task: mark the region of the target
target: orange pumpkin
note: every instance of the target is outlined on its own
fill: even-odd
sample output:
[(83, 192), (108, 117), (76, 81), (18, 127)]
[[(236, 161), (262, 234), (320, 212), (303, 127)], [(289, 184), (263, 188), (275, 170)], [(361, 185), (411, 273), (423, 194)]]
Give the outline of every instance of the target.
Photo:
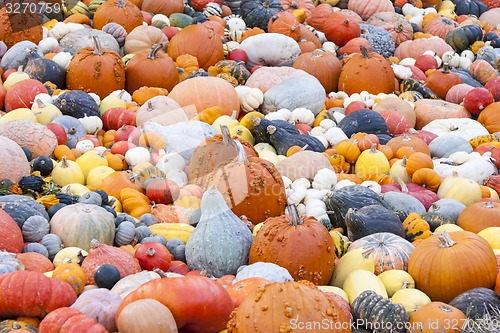
[(346, 162), (350, 163), (354, 163), (357, 159), (359, 156), (361, 152), (358, 146), (358, 141), (354, 139), (346, 139), (348, 140), (343, 140), (337, 143), (334, 147), (338, 154), (344, 156)]
[(427, 99), (420, 99), (415, 102), (414, 107), (416, 118), (416, 122), (415, 129), (421, 129), (433, 120), (437, 119), (454, 118), (470, 118), (471, 116), (469, 112), (462, 106), (457, 104), (450, 103), (443, 100)]
[(154, 44), (150, 51), (144, 51), (137, 54), (126, 64), (126, 75), (127, 77), (125, 89), (131, 94), (143, 86), (150, 87), (163, 88), (171, 91), (175, 85), (179, 82), (179, 77), (176, 65), (172, 59), (164, 52), (159, 50), (164, 46), (161, 44)]
[(181, 55), (185, 54), (189, 54), (196, 57), (200, 67), (206, 70), (211, 66), (215, 65), (219, 61), (224, 59), (224, 52), (221, 37), (213, 30), (215, 29), (200, 24), (195, 25), (190, 25), (178, 32), (174, 36), (170, 41), (168, 48), (168, 55), (175, 60)]
[(500, 102), (494, 102), (485, 107), (481, 112), (478, 117), (477, 121), (479, 122), (491, 133), (500, 132)]
[(413, 314), (410, 319), (411, 332), (418, 333), (434, 332), (449, 333), (456, 333), (462, 328), (466, 320), (466, 315), (458, 309), (442, 302), (432, 302), (420, 306)]
[(445, 99), (447, 94), (451, 87), (462, 83), (462, 79), (456, 74), (450, 71), (448, 66), (449, 65), (445, 64), (442, 70), (436, 70), (431, 72), (427, 77), (425, 81), (427, 87), (437, 94), (441, 99)]
[(265, 285), (271, 283), (269, 280), (263, 278), (257, 277), (250, 277), (239, 281), (230, 285), (226, 288), (236, 309), (241, 303), (253, 290), (262, 285)]
[[(0, 9), (0, 40), (4, 41), (8, 48), (12, 47), (15, 44), (22, 41), (31, 41), (36, 44), (42, 40), (43, 36), (43, 32), (41, 22), (39, 15), (28, 10), (22, 10), (24, 7), (29, 9), (30, 4), (38, 4), (38, 2), (33, 0), (27, 0), (29, 1), (17, 2), (19, 4), (27, 5), (27, 7), (21, 6), (17, 13), (13, 12), (16, 7), (14, 5), (9, 13), (6, 5), (3, 5)], [(16, 2), (8, 1), (10, 2), (2, 2), (2, 4), (10, 3), (12, 4), (16, 4)]]
[(352, 54), (344, 65), (340, 74), (338, 89), (344, 91), (348, 94), (359, 93), (363, 90), (373, 94), (384, 93), (393, 93), (395, 86), (395, 76), (389, 61), (379, 54), (374, 52), (369, 52), (364, 46), (360, 46), (362, 54), (356, 53)]
[(333, 11), (333, 7), (330, 5), (326, 3), (321, 3), (312, 10), (310, 15), (307, 18), (307, 24), (320, 31), (323, 31), (325, 22), (328, 17)]
[[(74, 55), (67, 70), (66, 81), (68, 89), (77, 90), (82, 90), (95, 93), (102, 99), (114, 91), (125, 89), (125, 67), (121, 58), (116, 52), (110, 50), (102, 49), (98, 37), (93, 36), (94, 43), (94, 47), (87, 47), (80, 50)], [(117, 0), (120, 1), (128, 1), (126, 0)]]
[(118, 171), (113, 173), (104, 179), (101, 184), (99, 189), (104, 190), (107, 194), (112, 196), (116, 198), (117, 200), (121, 201), (121, 197), (120, 194), (121, 190), (125, 188), (129, 188), (137, 190), (142, 192), (143, 191), (142, 187), (137, 184), (134, 180), (134, 176), (130, 173), (126, 171)]
[(420, 169), (425, 168), (433, 169), (434, 165), (432, 159), (428, 154), (421, 152), (415, 152), (408, 157), (406, 165), (406, 169), (407, 173), (411, 176), (417, 171)]
[(441, 179), (438, 173), (434, 170), (430, 168), (420, 168), (413, 173), (412, 178), (412, 182), (434, 192), (437, 191), (441, 183)]
[(302, 53), (293, 63), (293, 68), (301, 69), (317, 78), (323, 86), (327, 93), (334, 91), (337, 91), (339, 77), (342, 67), (340, 60), (336, 56), (329, 52), (326, 52), (320, 49), (317, 49), (311, 52)]
[(133, 92), (132, 96), (132, 100), (138, 104), (141, 105), (148, 101), (149, 99), (159, 95), (163, 96), (167, 96), (168, 94), (168, 90), (164, 88), (153, 87), (149, 87), (143, 86)]
[(328, 40), (334, 42), (336, 45), (343, 46), (349, 41), (354, 38), (360, 37), (361, 31), (359, 23), (344, 13), (340, 12), (333, 12), (325, 20), (323, 28), (325, 36)]
[(93, 20), (93, 28), (101, 30), (108, 23), (112, 22), (120, 24), (129, 34), (135, 27), (142, 25), (143, 17), (140, 9), (128, 0), (108, 0), (99, 6), (94, 15)]
[(273, 33), (277, 33), (282, 34), (291, 38), (297, 40), (300, 34), (300, 28), (298, 19), (295, 16), (288, 12), (278, 12), (269, 19), (268, 26), (268, 32)]
[(182, 13), (184, 10), (184, 2), (181, 0), (157, 1), (158, 0), (143, 0), (141, 7), (140, 7), (142, 11), (144, 11), (156, 14), (162, 14), (168, 17), (174, 13)]
[(488, 202), (478, 202), (468, 205), (462, 212), (459, 216), (457, 223), (462, 229), (476, 233), (478, 233), (484, 229), (491, 227), (496, 227), (500, 226), (498, 222), (500, 215), (500, 203), (487, 201)]
[[(387, 146), (389, 146), (395, 154), (402, 147), (408, 147), (412, 148), (416, 152), (421, 152), (426, 154), (430, 156), (430, 151), (428, 146), (424, 140), (420, 138), (415, 136), (410, 136), (406, 134), (402, 136), (394, 137), (387, 142)], [(402, 159), (401, 155), (401, 157), (395, 156)], [(406, 157), (411, 156), (410, 154)]]

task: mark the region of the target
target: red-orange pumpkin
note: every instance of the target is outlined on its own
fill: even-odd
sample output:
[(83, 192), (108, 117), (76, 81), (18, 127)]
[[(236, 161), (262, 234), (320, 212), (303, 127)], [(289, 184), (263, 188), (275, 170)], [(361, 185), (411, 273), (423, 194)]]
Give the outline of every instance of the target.
[(21, 230), (11, 216), (7, 214), (4, 210), (0, 208), (0, 230), (2, 230), (2, 237), (0, 237), (0, 249), (8, 252), (17, 253), (22, 251), (23, 245), (23, 238)]
[(108, 332), (104, 327), (93, 319), (79, 311), (75, 309), (67, 307), (62, 307), (52, 312), (40, 322), (39, 332), (55, 333), (72, 332), (104, 333)]
[(143, 16), (139, 8), (129, 1), (127, 0), (108, 0), (98, 7), (93, 18), (93, 28), (101, 30), (107, 23), (113, 22), (121, 25), (128, 33), (138, 26), (142, 25), (143, 20)]
[(141, 6), (141, 10), (144, 11), (156, 14), (162, 14), (168, 17), (174, 13), (182, 13), (184, 10), (184, 2), (181, 0), (170, 0), (166, 1), (150, 0), (144, 0)]
[(333, 42), (337, 45), (342, 46), (346, 44), (350, 40), (357, 37), (360, 37), (361, 31), (359, 23), (354, 20), (346, 14), (339, 12), (332, 12), (327, 18), (324, 23), (323, 30), (325, 36), (328, 40)]
[(22, 262), (24, 266), (26, 271), (34, 271), (43, 273), (48, 272), (54, 270), (54, 266), (50, 260), (45, 256), (39, 253), (35, 252), (28, 252), (24, 253), (20, 253), (16, 254), (16, 258)]
[(297, 40), (300, 34), (299, 20), (295, 16), (288, 12), (278, 12), (269, 19), (268, 26), (268, 32), (273, 33), (279, 33), (287, 36), (293, 38), (291, 39)]
[(329, 52), (326, 52), (320, 49), (317, 49), (312, 52), (303, 53), (294, 61), (293, 66), (294, 68), (301, 69), (317, 78), (321, 83), (327, 93), (334, 91), (337, 91), (339, 77), (342, 67), (340, 60), (336, 56)]

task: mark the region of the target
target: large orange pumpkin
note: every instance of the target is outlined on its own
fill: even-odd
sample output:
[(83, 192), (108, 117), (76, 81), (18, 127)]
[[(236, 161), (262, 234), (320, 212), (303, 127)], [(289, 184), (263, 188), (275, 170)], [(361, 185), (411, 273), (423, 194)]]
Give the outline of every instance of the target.
[(112, 22), (120, 24), (129, 34), (135, 27), (142, 25), (143, 17), (140, 9), (128, 0), (108, 0), (99, 6), (94, 15), (93, 20), (93, 27), (100, 30), (108, 23)]
[(419, 243), (410, 256), (408, 267), (408, 272), (414, 279), (417, 287), (434, 301), (441, 301), (447, 303), (463, 292), (475, 288), (483, 287), (493, 289), (497, 274), (497, 264), (495, 255), (491, 247), (486, 240), (476, 234), (466, 231), (457, 231), (449, 234), (445, 232), (435, 234)]
[[(296, 210), (295, 206), (289, 206), (287, 215), (283, 215), (266, 219), (263, 226), (258, 232), (250, 249), (249, 262), (271, 262), (279, 265), (287, 269), (295, 280), (307, 280), (319, 285), (328, 284), (333, 273), (336, 255), (333, 249), (333, 241), (327, 230), (316, 218), (312, 217), (301, 219)], [(300, 251), (297, 251), (297, 244), (300, 244)]]
[[(21, 3), (28, 6), (27, 7), (21, 6), (21, 8), (29, 8), (30, 4), (35, 4), (39, 1), (30, 0), (21, 2), (12, 0), (2, 1), (2, 5), (0, 8), (0, 40), (4, 41), (8, 48), (12, 47), (15, 44), (22, 41), (31, 41), (37, 44), (43, 37), (43, 33), (41, 23), (41, 18), (36, 14), (28, 10), (24, 11), (17, 8), (21, 13), (14, 13), (15, 8), (15, 4), (19, 5)], [(6, 5), (8, 4), (12, 5), (12, 7)]]
[(240, 101), (237, 92), (230, 83), (223, 79), (218, 77), (196, 77), (181, 82), (174, 87), (168, 96), (170, 98), (174, 100), (183, 107), (193, 105), (196, 107), (198, 113), (208, 108), (216, 106), (221, 107), (224, 115), (232, 115), (233, 111), (239, 112), (240, 106)]
[(184, 2), (181, 0), (170, 0), (166, 1), (150, 0), (144, 0), (141, 6), (141, 10), (155, 14), (162, 14), (168, 17), (174, 13), (182, 13), (184, 9)]
[(211, 174), (207, 175), (204, 187), (206, 189), (214, 185), (219, 189), (229, 207), (238, 216), (245, 215), (253, 224), (257, 224), (270, 217), (278, 216), (283, 213), (286, 203), (286, 197), (284, 184), (281, 175), (273, 164), (263, 159), (256, 157), (247, 157), (241, 143), (237, 140), (235, 140), (238, 150), (238, 158), (220, 164)]
[(321, 83), (327, 93), (334, 91), (337, 91), (339, 77), (342, 66), (341, 62), (336, 56), (329, 52), (326, 52), (320, 49), (316, 49), (315, 51), (303, 53), (294, 61), (293, 66), (294, 68), (301, 69), (317, 78)]
[(165, 88), (170, 92), (179, 81), (179, 76), (175, 62), (167, 54), (160, 49), (164, 46), (161, 44), (154, 44), (150, 51), (144, 51), (137, 54), (129, 61), (127, 62), (126, 69), (126, 74), (127, 78), (126, 83), (126, 90), (131, 94), (143, 86)]
[(215, 32), (213, 28), (200, 24), (195, 25), (190, 25), (180, 31), (174, 35), (169, 44), (168, 49), (169, 56), (176, 60), (180, 55), (189, 54), (196, 57), (200, 67), (206, 70), (211, 66), (215, 65), (219, 61), (224, 59), (224, 53), (222, 41), (219, 35)]
[(288, 12), (278, 12), (269, 19), (268, 26), (268, 32), (273, 33), (279, 33), (287, 36), (293, 38), (291, 39), (297, 40), (300, 34), (300, 28), (298, 19), (295, 16)]
[(67, 88), (73, 90), (81, 90), (96, 93), (102, 99), (114, 91), (125, 89), (125, 67), (119, 54), (111, 50), (101, 48), (98, 37), (94, 36), (94, 47), (87, 47), (80, 50), (73, 57), (69, 65), (66, 78)]
[(395, 85), (395, 76), (389, 61), (379, 54), (374, 52), (368, 52), (364, 46), (360, 46), (362, 54), (356, 53), (352, 54), (344, 65), (339, 78), (338, 89), (344, 91), (348, 94), (359, 93), (363, 90), (373, 94), (384, 93), (393, 93)]

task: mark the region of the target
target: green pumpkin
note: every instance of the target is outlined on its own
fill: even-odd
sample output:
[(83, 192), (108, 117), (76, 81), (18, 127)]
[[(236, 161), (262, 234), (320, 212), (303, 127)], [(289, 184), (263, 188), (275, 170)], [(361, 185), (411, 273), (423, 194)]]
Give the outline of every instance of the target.
[(172, 26), (180, 28), (184, 28), (189, 25), (193, 23), (193, 18), (190, 16), (186, 14), (182, 13), (174, 13), (169, 16), (170, 24)]
[(75, 118), (81, 118), (85, 117), (96, 116), (100, 117), (100, 112), (99, 107), (91, 95), (81, 90), (73, 90), (62, 93), (54, 102), (54, 105), (65, 115), (71, 116)]
[(459, 27), (452, 30), (446, 35), (445, 40), (447, 44), (448, 44), (458, 53), (470, 48), (471, 45), (476, 41), (481, 40), (483, 32), (480, 26), (476, 25), (464, 25), (466, 26)]
[(283, 9), (279, 0), (242, 0), (240, 4), (240, 14), (242, 18), (245, 22), (247, 26), (251, 28), (256, 27), (260, 28), (267, 32), (268, 23), (271, 17), (278, 12), (282, 12)]
[(382, 333), (402, 333), (406, 332), (406, 325), (409, 321), (409, 317), (403, 305), (399, 304), (394, 304), (388, 299), (384, 298), (373, 291), (367, 290), (360, 294), (354, 301), (351, 306), (351, 310), (354, 318), (354, 322), (361, 323), (359, 322), (365, 323), (365, 326), (378, 327), (377, 332)]
[(222, 60), (217, 63), (209, 68), (208, 71), (211, 75), (217, 76), (223, 74), (227, 74), (236, 79), (237, 85), (244, 85), (251, 74), (245, 66), (245, 63), (243, 62), (231, 60)]
[(431, 229), (431, 231), (433, 231), (438, 227), (441, 225), (446, 224), (456, 224), (456, 221), (451, 218), (439, 213), (435, 212), (427, 212), (423, 214), (420, 217), (428, 223)]
[(7, 195), (3, 196), (0, 196), (0, 207), (15, 220), (21, 228), (25, 221), (32, 216), (39, 215), (47, 219), (48, 221), (49, 217), (44, 206), (29, 197), (20, 195)]
[(88, 251), (91, 246), (91, 240), (96, 239), (105, 244), (109, 245), (113, 245), (115, 231), (114, 216), (103, 208), (99, 206), (80, 203), (64, 206), (55, 213), (50, 221), (51, 232), (57, 235), (61, 238), (62, 242), (65, 247), (78, 247)]
[(270, 135), (270, 142), (276, 150), (276, 152), (280, 155), (286, 156), (288, 150), (293, 146), (306, 147), (305, 150), (309, 150), (317, 152), (324, 152), (326, 148), (321, 141), (313, 136), (308, 135), (296, 134), (291, 134), (284, 130), (272, 125), (269, 125), (266, 130)]

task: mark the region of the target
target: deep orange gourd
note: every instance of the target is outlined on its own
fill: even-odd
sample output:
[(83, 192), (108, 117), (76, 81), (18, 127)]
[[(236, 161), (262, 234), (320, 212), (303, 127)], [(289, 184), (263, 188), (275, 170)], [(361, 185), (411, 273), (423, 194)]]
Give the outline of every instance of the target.
[(108, 0), (98, 7), (93, 18), (93, 28), (101, 30), (108, 23), (112, 22), (120, 24), (128, 33), (138, 26), (142, 25), (143, 17), (140, 9), (128, 0)]

